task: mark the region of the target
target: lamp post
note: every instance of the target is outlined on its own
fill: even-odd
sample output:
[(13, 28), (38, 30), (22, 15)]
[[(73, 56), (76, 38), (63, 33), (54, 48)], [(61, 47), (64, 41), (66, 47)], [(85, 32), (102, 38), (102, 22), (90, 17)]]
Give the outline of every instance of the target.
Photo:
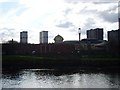
[(79, 41), (80, 41), (81, 29), (82, 28), (78, 28), (79, 37)]

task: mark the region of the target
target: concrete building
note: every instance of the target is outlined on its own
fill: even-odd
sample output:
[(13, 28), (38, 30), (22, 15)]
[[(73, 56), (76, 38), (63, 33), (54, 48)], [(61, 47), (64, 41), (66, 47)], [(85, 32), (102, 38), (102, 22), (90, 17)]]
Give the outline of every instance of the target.
[(41, 31), (40, 34), (40, 43), (48, 43), (48, 31)]
[(119, 30), (120, 28), (120, 17), (119, 19)]
[(87, 39), (92, 39), (103, 40), (103, 28), (97, 28), (95, 29), (87, 30)]
[(94, 50), (100, 50), (104, 49), (104, 48), (107, 43), (107, 41), (106, 40), (102, 40), (92, 39), (82, 39), (81, 42), (81, 44), (85, 50), (89, 49)]
[(20, 43), (28, 43), (28, 32), (27, 31), (24, 31), (20, 32)]
[(119, 41), (120, 37), (120, 31), (118, 30), (111, 30), (113, 31), (108, 31), (108, 41), (115, 44), (118, 44), (120, 40)]
[(120, 30), (120, 0), (118, 3), (118, 24)]
[(58, 35), (54, 38), (55, 43), (63, 43), (63, 39), (64, 40), (62, 36)]

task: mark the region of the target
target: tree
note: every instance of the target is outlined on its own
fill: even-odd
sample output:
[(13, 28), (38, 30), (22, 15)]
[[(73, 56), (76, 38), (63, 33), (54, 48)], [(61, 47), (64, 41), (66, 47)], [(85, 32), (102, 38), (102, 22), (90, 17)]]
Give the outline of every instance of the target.
[(13, 40), (8, 40), (7, 43), (11, 44), (15, 44), (19, 42), (15, 41), (12, 39)]

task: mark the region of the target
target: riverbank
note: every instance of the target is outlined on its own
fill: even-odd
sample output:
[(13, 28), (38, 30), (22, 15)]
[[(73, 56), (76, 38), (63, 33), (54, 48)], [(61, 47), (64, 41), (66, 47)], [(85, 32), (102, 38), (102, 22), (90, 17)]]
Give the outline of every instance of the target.
[(75, 56), (31, 56), (15, 55), (3, 55), (2, 58), (2, 68), (5, 69), (31, 69), (29, 68), (36, 69), (47, 69), (45, 68), (52, 69), (56, 69), (65, 70), (65, 69), (69, 70), (81, 68), (81, 69), (94, 70), (101, 70), (101, 69), (103, 70), (118, 71), (119, 67), (119, 65), (120, 61), (118, 57), (98, 57), (82, 56), (77, 56), (79, 55)]

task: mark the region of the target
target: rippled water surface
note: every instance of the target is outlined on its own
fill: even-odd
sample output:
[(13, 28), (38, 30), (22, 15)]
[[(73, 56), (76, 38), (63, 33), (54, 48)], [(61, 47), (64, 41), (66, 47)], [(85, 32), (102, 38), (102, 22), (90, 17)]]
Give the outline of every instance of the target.
[(115, 73), (109, 74), (111, 73), (104, 74), (106, 73), (81, 73), (80, 71), (75, 73), (67, 73), (59, 71), (51, 70), (34, 69), (29, 69), (25, 70), (24, 68), (24, 70), (8, 72), (3, 73), (2, 78), (2, 87), (5, 88), (119, 88), (120, 86), (120, 79), (119, 74)]

